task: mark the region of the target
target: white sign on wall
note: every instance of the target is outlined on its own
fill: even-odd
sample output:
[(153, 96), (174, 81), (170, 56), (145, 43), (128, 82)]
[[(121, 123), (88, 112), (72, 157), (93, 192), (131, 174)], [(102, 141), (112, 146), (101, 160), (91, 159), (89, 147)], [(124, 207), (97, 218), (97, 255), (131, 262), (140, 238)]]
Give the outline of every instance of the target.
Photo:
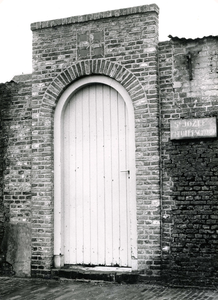
[(217, 137), (217, 132), (216, 117), (213, 117), (209, 118), (187, 119), (174, 120), (170, 120), (170, 136), (171, 140), (189, 139), (202, 138), (206, 138)]

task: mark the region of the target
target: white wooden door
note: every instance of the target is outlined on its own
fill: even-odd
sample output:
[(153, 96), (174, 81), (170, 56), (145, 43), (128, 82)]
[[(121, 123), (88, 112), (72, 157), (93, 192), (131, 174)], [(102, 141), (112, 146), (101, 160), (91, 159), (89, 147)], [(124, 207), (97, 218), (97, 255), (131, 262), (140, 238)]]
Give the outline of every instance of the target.
[(117, 266), (131, 266), (131, 252), (130, 229), (129, 202), (131, 174), (128, 149), (129, 145), (128, 133), (129, 129), (128, 115), (125, 102), (117, 91), (107, 85), (99, 83), (92, 83), (77, 91), (68, 102), (63, 113), (63, 130), (62, 134), (63, 152), (63, 181), (62, 186), (63, 208), (62, 221), (65, 264), (75, 264)]

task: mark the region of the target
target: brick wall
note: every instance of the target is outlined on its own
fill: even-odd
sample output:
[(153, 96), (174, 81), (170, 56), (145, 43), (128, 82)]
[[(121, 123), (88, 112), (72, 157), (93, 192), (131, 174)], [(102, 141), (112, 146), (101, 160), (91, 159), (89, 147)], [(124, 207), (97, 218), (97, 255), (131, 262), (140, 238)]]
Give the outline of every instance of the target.
[[(0, 185), (0, 238), (1, 252), (3, 252), (8, 263), (13, 264), (14, 271), (18, 275), (30, 276), (30, 261), (31, 245), (29, 237), (31, 220), (31, 116), (31, 86), (32, 88), (31, 76), (17, 76), (9, 83), (0, 85), (0, 109), (1, 113), (0, 118), (1, 126), (0, 143), (1, 147)], [(23, 242), (20, 244), (19, 240)]]
[(87, 75), (98, 74), (108, 76), (117, 80), (124, 86), (132, 97), (135, 111), (137, 183), (138, 252), (139, 268), (149, 276), (159, 274), (160, 264), (160, 224), (159, 201), (159, 159), (158, 136), (157, 52), (158, 32), (158, 9), (156, 5), (151, 5), (84, 16), (32, 24), (33, 38), (33, 97), (32, 101), (33, 115), (33, 183), (32, 188), (33, 196), (32, 200), (33, 214), (32, 247), (33, 251), (32, 262), (33, 276), (45, 276), (46, 272), (49, 273), (53, 262), (53, 174), (53, 115), (56, 104), (62, 92), (72, 82)]
[(217, 138), (203, 138), (188, 140), (170, 140), (170, 120), (210, 117), (217, 117), (218, 111), (217, 92), (218, 74), (218, 38), (213, 37), (191, 40), (175, 38), (158, 44), (158, 9), (156, 5), (133, 8), (32, 24), (33, 38), (33, 70), (32, 79), (28, 76), (15, 77), (14, 81), (0, 86), (1, 109), (0, 128), (0, 234), (1, 252), (6, 253), (6, 258), (20, 276), (30, 276), (30, 252), (32, 276), (49, 277), (53, 264), (54, 226), (54, 113), (56, 105), (62, 93), (71, 83), (86, 76), (98, 74), (112, 78), (121, 84), (130, 95), (133, 103), (135, 116), (136, 175), (138, 260), (140, 272), (147, 278), (160, 276), (170, 283), (195, 284), (209, 284), (217, 282), (217, 252), (218, 216), (217, 195), (218, 169)]
[(172, 282), (187, 284), (197, 284), (213, 283), (217, 278), (218, 223), (217, 225), (218, 213), (217, 199), (218, 195), (218, 143), (217, 138), (203, 138), (188, 140), (170, 140), (170, 131), (169, 122), (173, 119), (180, 119), (210, 117), (218, 117), (218, 111), (218, 39), (214, 37), (192, 40), (173, 38), (170, 42), (159, 43), (160, 102), (162, 119), (161, 128), (162, 190), (162, 246), (165, 250), (162, 255), (163, 263), (163, 277)]

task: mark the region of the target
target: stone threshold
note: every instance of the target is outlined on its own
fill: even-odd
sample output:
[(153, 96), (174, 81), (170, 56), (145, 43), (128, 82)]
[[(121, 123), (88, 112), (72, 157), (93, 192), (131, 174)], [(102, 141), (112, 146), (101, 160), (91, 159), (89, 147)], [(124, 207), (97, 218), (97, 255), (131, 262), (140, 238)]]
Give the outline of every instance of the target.
[(85, 280), (102, 281), (122, 283), (122, 282), (129, 283), (137, 283), (139, 278), (139, 273), (138, 271), (134, 271), (130, 268), (107, 267), (101, 267), (97, 266), (97, 267), (74, 266), (64, 266), (64, 267), (56, 269), (52, 269), (51, 272), (51, 278), (54, 279), (60, 279), (62, 278), (78, 280)]

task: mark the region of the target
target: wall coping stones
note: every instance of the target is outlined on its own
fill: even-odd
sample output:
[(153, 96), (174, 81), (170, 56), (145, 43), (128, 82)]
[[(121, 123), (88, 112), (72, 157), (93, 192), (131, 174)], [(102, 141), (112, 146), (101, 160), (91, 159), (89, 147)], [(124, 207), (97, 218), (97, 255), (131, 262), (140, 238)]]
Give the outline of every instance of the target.
[(12, 81), (17, 82), (15, 83), (21, 82), (25, 82), (31, 80), (32, 80), (32, 74), (22, 74), (20, 75), (15, 75), (12, 79)]
[(159, 8), (156, 4), (152, 4), (150, 5), (146, 5), (133, 7), (129, 8), (114, 10), (102, 12), (77, 16), (66, 18), (59, 19), (46, 21), (32, 23), (31, 26), (31, 30), (33, 31), (45, 28), (53, 27), (72, 24), (86, 22), (94, 20), (103, 19), (107, 18), (125, 16), (140, 13), (154, 12), (158, 14), (159, 14)]

